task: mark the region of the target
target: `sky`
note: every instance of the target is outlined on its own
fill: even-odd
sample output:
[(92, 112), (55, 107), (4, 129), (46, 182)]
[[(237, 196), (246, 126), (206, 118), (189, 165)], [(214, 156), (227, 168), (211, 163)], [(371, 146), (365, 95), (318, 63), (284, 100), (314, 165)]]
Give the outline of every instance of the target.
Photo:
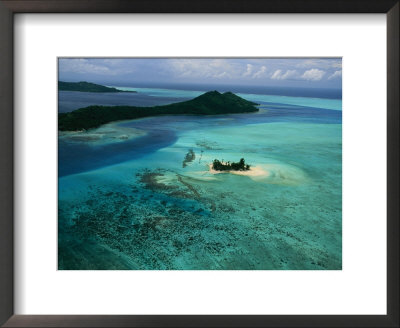
[(342, 63), (341, 58), (198, 58), (59, 58), (59, 80), (71, 82), (85, 81), (103, 84), (123, 86), (139, 86), (143, 84), (165, 85), (170, 83), (177, 84), (197, 84), (259, 86), (295, 87), (314, 88), (330, 88), (341, 89), (342, 81)]

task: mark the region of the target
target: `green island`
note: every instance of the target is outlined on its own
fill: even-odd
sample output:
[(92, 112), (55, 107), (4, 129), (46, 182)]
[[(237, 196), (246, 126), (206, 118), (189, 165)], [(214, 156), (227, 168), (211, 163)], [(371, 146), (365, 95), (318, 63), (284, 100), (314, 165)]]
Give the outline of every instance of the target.
[(166, 115), (182, 115), (186, 114), (193, 115), (214, 115), (255, 112), (259, 110), (254, 102), (248, 101), (230, 92), (221, 93), (217, 91), (209, 91), (191, 100), (160, 106), (147, 107), (127, 106), (90, 106), (78, 109), (71, 112), (58, 114), (58, 129), (61, 131), (72, 131), (85, 130), (98, 127), (101, 125), (115, 121), (137, 119), (151, 116)]
[(250, 170), (250, 165), (246, 164), (244, 158), (241, 158), (239, 162), (225, 162), (215, 159), (212, 164), (212, 169), (216, 170), (217, 171), (246, 171)]
[(85, 82), (86, 81), (76, 82), (68, 82), (58, 81), (58, 90), (61, 91), (72, 91), (85, 92), (108, 93), (138, 93), (135, 91), (126, 91), (117, 89), (113, 87), (108, 87), (101, 85), (93, 83)]

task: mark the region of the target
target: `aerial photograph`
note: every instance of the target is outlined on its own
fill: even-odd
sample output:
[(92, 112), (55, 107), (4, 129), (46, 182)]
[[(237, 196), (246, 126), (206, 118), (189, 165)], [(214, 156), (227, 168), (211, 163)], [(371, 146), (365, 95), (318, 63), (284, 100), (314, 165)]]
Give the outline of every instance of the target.
[(99, 58), (59, 57), (58, 62), (58, 230), (58, 270), (342, 270), (342, 59), (337, 57), (327, 58), (251, 58), (222, 57), (210, 58)]

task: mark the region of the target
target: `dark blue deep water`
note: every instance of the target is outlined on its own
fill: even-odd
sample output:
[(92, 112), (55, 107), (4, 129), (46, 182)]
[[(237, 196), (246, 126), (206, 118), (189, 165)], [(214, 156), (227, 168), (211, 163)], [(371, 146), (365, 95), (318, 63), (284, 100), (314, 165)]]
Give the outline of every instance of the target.
[[(198, 126), (208, 127), (213, 126), (218, 126), (220, 116), (163, 116), (136, 120), (120, 124), (123, 126), (136, 128), (148, 132), (145, 136), (120, 143), (115, 143), (97, 146), (84, 143), (69, 142), (59, 139), (58, 161), (59, 159), (58, 173), (60, 177), (66, 175), (84, 172), (138, 158), (173, 144), (177, 139), (180, 132), (193, 128), (193, 124), (184, 124), (196, 122)], [(223, 115), (231, 120), (224, 125), (252, 124), (286, 122), (333, 124), (340, 124), (342, 119), (342, 111), (318, 108), (270, 103), (263, 103), (260, 107), (269, 109), (262, 113)], [(180, 125), (180, 129), (175, 128)]]

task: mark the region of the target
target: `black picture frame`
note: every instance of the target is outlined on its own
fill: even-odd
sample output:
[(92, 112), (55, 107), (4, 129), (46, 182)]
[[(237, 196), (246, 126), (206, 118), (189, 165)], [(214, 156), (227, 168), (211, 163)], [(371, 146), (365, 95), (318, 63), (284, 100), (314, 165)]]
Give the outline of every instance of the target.
[[(6, 327), (237, 327), (399, 327), (399, 136), (399, 0), (205, 0), (199, 1), (177, 0), (15, 0), (0, 0), (0, 211), (0, 324)], [(14, 158), (13, 96), (13, 16), (17, 13), (384, 13), (387, 17), (387, 315), (255, 315), (251, 316), (199, 315), (152, 315), (148, 316), (136, 315), (14, 315), (13, 296), (14, 283), (13, 256)]]

